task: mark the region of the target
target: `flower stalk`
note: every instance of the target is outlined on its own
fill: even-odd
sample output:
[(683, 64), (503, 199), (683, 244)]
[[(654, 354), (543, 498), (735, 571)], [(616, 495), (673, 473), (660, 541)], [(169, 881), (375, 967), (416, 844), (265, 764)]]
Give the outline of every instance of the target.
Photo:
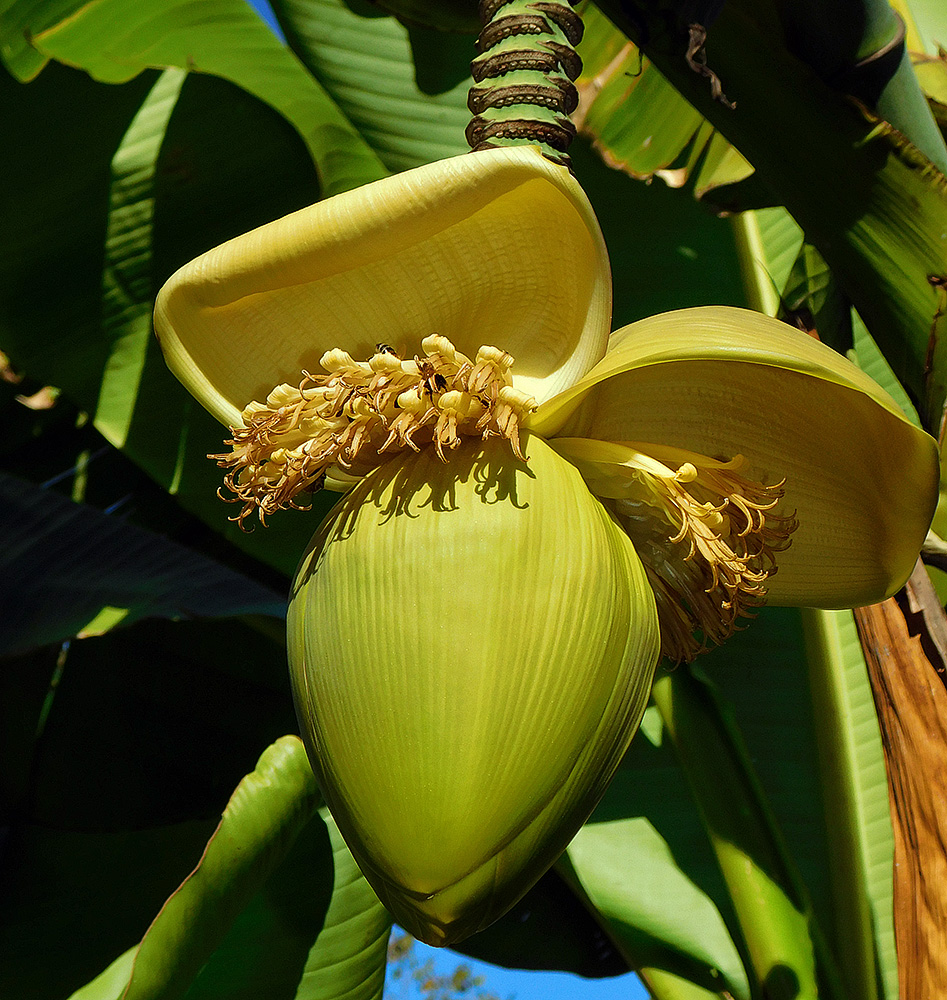
[(582, 38), (583, 28), (580, 16), (564, 0), (480, 0), (480, 10), (483, 26), (477, 44), (479, 54), (470, 65), (474, 83), (469, 92), (468, 106), (473, 116), (465, 135), (473, 151), (513, 145), (539, 145), (545, 156), (553, 162), (569, 166), (567, 150), (577, 132), (569, 117), (578, 105), (578, 94), (574, 82), (583, 67), (575, 47)]

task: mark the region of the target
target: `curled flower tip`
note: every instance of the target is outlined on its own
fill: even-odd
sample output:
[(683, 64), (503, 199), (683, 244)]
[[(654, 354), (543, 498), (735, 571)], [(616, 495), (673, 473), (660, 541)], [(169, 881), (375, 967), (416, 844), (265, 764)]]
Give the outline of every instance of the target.
[(536, 400), (514, 387), (510, 371), (514, 358), (494, 347), (481, 347), (475, 363), (458, 351), (447, 338), (435, 334), (422, 340), (423, 356), (404, 361), (392, 346), (381, 343), (368, 361), (357, 361), (340, 348), (325, 352), (320, 363), (327, 374), (314, 376), (305, 371), (299, 386), (279, 385), (270, 392), (265, 403), (253, 401), (242, 411), (243, 427), (232, 428), (231, 452), (207, 456), (227, 470), (223, 484), (234, 496), (223, 499), (244, 505), (233, 519), (243, 528), (254, 510), (264, 526), (268, 515), (285, 508), (305, 509), (295, 499), (302, 493), (330, 485), (349, 486), (384, 461), (389, 453), (433, 445), (438, 457), (445, 462), (464, 436), (507, 438), (516, 457), (523, 461), (519, 440), (521, 420), (536, 408)]
[(494, 407), (492, 425), (485, 428), (482, 436), (486, 438), (494, 434), (507, 438), (510, 442), (514, 452), (519, 459), (525, 461), (519, 442), (519, 424), (522, 416), (532, 411), (537, 407), (534, 398), (512, 386), (504, 386), (498, 392)]
[(784, 482), (768, 486), (739, 475), (746, 462), (741, 454), (725, 462), (672, 447), (627, 442), (610, 446), (616, 452), (606, 461), (585, 460), (569, 455), (569, 443), (557, 442), (557, 450), (579, 466), (591, 490), (602, 498), (630, 536), (643, 563), (656, 597), (662, 637), (662, 655), (676, 662), (690, 661), (713, 645), (721, 643), (739, 627), (738, 620), (766, 601), (767, 583), (776, 571), (776, 553), (787, 549), (798, 523), (795, 516), (774, 511), (784, 495)]

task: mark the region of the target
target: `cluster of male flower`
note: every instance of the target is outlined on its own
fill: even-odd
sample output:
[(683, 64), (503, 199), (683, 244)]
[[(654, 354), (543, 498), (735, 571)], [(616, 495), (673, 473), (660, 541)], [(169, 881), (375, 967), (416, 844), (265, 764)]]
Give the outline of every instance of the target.
[[(224, 482), (242, 508), (233, 519), (242, 526), (255, 511), (261, 523), (278, 509), (299, 508), (298, 495), (325, 487), (343, 490), (398, 451), (432, 446), (443, 462), (464, 437), (503, 437), (520, 461), (520, 422), (537, 407), (535, 399), (512, 385), (513, 356), (493, 346), (481, 346), (474, 361), (459, 352), (447, 338), (434, 334), (421, 341), (422, 355), (407, 360), (385, 343), (365, 362), (336, 347), (319, 361), (325, 375), (305, 373), (298, 387), (283, 383), (271, 391), (265, 403), (253, 401), (242, 411), (243, 426), (233, 429), (230, 452), (208, 456), (227, 469)], [(765, 601), (767, 581), (776, 570), (775, 554), (788, 546), (797, 520), (772, 513), (783, 494), (782, 483), (766, 486), (738, 474), (745, 464), (742, 455), (723, 461), (667, 446), (621, 442), (623, 461), (606, 468), (571, 454), (567, 440), (552, 441), (553, 447), (580, 469), (587, 483), (632, 539), (655, 593), (661, 625), (664, 656), (676, 661), (691, 660), (710, 645), (724, 641), (738, 626), (738, 620)]]
[(357, 361), (338, 347), (326, 353), (319, 363), (327, 374), (314, 376), (305, 371), (298, 387), (283, 383), (270, 392), (265, 403), (253, 401), (242, 411), (243, 426), (232, 429), (231, 452), (209, 456), (228, 470), (224, 484), (235, 496), (222, 498), (244, 505), (234, 518), (241, 526), (254, 511), (265, 526), (267, 516), (282, 508), (298, 508), (298, 494), (324, 487), (342, 488), (381, 464), (387, 454), (410, 448), (416, 451), (432, 443), (442, 462), (447, 460), (446, 450), (457, 448), (463, 436), (502, 437), (509, 441), (515, 455), (522, 460), (519, 441), (520, 421), (537, 406), (533, 398), (512, 385), (512, 356), (494, 347), (482, 346), (472, 362), (446, 338), (435, 333), (422, 341), (423, 356), (405, 360), (391, 347), (380, 343), (369, 361)]
[[(649, 447), (650, 455), (635, 455), (636, 485), (652, 495), (639, 500), (633, 494), (614, 501), (614, 511), (641, 556), (656, 599), (661, 626), (663, 655), (675, 662), (690, 661), (713, 645), (724, 642), (738, 627), (738, 620), (765, 603), (768, 581), (776, 573), (776, 553), (787, 548), (798, 523), (794, 515), (777, 515), (772, 510), (784, 496), (783, 483), (763, 485), (738, 474), (746, 464), (742, 455), (725, 462), (690, 453), (678, 454), (678, 450)], [(667, 466), (654, 456), (665, 450), (671, 453)]]

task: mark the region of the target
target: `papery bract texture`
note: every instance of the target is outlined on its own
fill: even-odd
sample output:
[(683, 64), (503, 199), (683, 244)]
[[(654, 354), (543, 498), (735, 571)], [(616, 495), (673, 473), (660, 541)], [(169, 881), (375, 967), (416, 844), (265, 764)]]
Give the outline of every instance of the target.
[(580, 381), (539, 408), (526, 425), (542, 435), (670, 446), (725, 460), (741, 453), (753, 477), (766, 484), (785, 482), (785, 497), (776, 512), (797, 517), (798, 527), (788, 548), (777, 556), (778, 571), (767, 583), (769, 603), (830, 608), (852, 607), (881, 601), (901, 588), (914, 566), (933, 514), (939, 457), (935, 440), (908, 421), (892, 398), (848, 360), (821, 343), (772, 318), (734, 307), (702, 307), (654, 315), (613, 333), (606, 357)]
[(429, 944), (449, 944), (481, 929), (505, 912), (552, 863), (590, 813), (631, 740), (646, 704), (660, 644), (654, 599), (633, 546), (571, 466), (536, 437), (524, 436), (528, 466), (514, 459), (504, 442), (466, 443), (444, 464), (430, 450), (399, 457), (370, 474), (339, 503), (318, 531), (298, 570), (289, 610), (289, 653), (297, 710), (313, 766), (337, 823), (370, 883), (401, 925)]
[(239, 427), (243, 408), (281, 383), (298, 384), (301, 370), (317, 371), (323, 351), (340, 347), (356, 357), (369, 357), (381, 341), (410, 358), (424, 337), (439, 333), (472, 358), (483, 344), (496, 344), (515, 356), (517, 385), (540, 401), (567, 387), (604, 356), (611, 314), (611, 282), (605, 245), (590, 203), (570, 172), (545, 160), (538, 149), (519, 147), (459, 156), (425, 165), (317, 203), (210, 250), (172, 275), (156, 300), (155, 325), (168, 365), (189, 391), (222, 423)]

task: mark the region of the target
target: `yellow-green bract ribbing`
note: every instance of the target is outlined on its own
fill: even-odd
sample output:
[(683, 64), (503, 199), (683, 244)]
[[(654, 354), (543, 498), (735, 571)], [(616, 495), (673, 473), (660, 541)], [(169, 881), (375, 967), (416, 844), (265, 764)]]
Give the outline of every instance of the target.
[(297, 573), (289, 610), (289, 657), (301, 726), (313, 765), (337, 823), (375, 891), (402, 926), (428, 944), (447, 945), (488, 925), (517, 901), (551, 864), (592, 810), (631, 740), (647, 701), (660, 643), (654, 599), (633, 545), (587, 488), (575, 468), (557, 456), (540, 438), (523, 434), (528, 465), (513, 458), (506, 442), (466, 442), (443, 464), (430, 449), (397, 458), (371, 473), (340, 502), (319, 529)]

